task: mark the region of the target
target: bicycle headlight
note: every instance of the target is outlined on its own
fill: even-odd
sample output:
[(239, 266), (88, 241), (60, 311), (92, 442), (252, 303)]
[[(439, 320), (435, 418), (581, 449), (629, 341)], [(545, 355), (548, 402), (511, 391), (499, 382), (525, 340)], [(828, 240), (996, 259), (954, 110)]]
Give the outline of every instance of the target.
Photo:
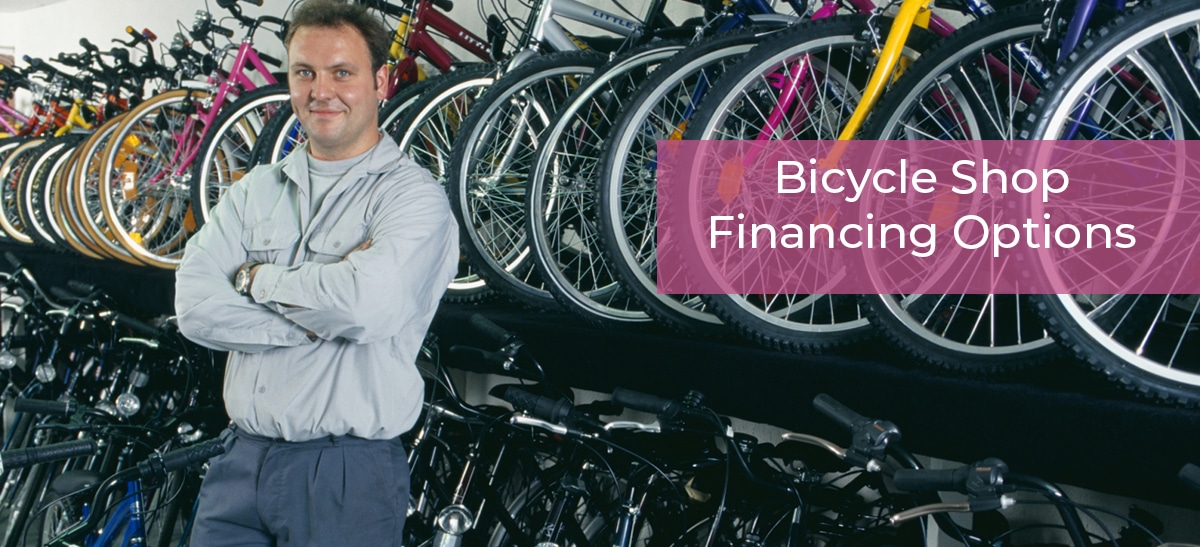
[(0, 351), (0, 370), (9, 370), (15, 367), (18, 361), (17, 357), (8, 350)]
[(57, 372), (53, 365), (48, 363), (40, 363), (35, 368), (35, 378), (43, 383), (51, 383), (57, 376)]
[(123, 417), (129, 417), (138, 413), (140, 409), (140, 401), (139, 397), (132, 393), (123, 393), (116, 398), (115, 403), (116, 410), (119, 415)]
[(473, 525), (473, 518), (469, 510), (465, 507), (461, 505), (451, 505), (440, 511), (435, 522), (439, 529), (451, 535), (460, 535), (470, 530)]

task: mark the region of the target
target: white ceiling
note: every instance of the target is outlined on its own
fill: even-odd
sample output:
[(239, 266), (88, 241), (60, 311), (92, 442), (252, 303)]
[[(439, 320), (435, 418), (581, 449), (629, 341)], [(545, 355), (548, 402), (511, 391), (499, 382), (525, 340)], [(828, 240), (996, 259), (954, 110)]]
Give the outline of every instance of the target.
[(64, 0), (0, 0), (0, 13), (12, 13), (19, 12), (63, 1)]

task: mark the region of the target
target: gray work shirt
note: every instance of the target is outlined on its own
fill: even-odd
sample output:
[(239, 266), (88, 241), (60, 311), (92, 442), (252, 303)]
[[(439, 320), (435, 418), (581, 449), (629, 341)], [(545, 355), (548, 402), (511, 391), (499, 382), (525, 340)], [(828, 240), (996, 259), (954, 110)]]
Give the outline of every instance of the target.
[[(456, 273), (458, 234), (445, 193), (429, 173), (401, 153), (391, 138), (384, 136), (363, 161), (352, 167), (316, 208), (310, 202), (306, 145), (275, 165), (259, 167), (231, 186), (211, 214), (211, 220), (189, 240), (176, 277), (176, 311), (181, 332), (201, 345), (230, 352), (224, 382), (225, 406), (235, 425), (253, 434), (299, 442), (338, 434), (373, 439), (394, 438), (412, 427), (420, 410), (424, 389), (414, 361), (443, 292)], [(238, 266), (248, 261), (264, 263), (255, 276), (250, 297), (239, 295), (231, 281)], [(369, 237), (373, 242), (369, 249), (346, 254)]]

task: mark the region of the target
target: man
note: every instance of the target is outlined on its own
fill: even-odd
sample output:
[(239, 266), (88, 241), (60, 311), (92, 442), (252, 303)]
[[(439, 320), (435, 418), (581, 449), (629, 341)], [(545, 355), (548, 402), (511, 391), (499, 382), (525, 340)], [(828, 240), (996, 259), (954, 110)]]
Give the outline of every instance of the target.
[(457, 229), (441, 187), (376, 129), (378, 102), (385, 98), (389, 31), (360, 7), (331, 0), (308, 0), (296, 11), (286, 42), (292, 106), (308, 135), (308, 142), (278, 164), (257, 168), (229, 189), (204, 227), (189, 242), (177, 276), (176, 309), (181, 330), (196, 343), (230, 352), (224, 384), (225, 405), (233, 423), (226, 438), (226, 453), (214, 459), (202, 487), (192, 545), (399, 546), (408, 499), (408, 468), (399, 436), (415, 424), (424, 388), (414, 362), (439, 300), (457, 267)]

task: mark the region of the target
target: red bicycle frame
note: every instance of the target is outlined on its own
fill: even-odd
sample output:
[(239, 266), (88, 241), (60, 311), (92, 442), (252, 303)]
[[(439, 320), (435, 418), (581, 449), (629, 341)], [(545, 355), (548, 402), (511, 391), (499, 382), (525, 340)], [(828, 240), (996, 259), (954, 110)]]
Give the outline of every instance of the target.
[[(456, 59), (431, 35), (430, 29), (450, 40), (484, 62), (493, 62), (488, 43), (477, 35), (459, 25), (443, 12), (438, 10), (434, 0), (418, 0), (412, 12), (387, 10), (390, 14), (401, 16), (401, 27), (399, 32), (406, 55), (393, 67), (389, 84), (389, 96), (395, 93), (400, 86), (417, 81), (417, 57), (425, 58), (441, 73), (448, 72)], [(407, 26), (404, 22), (407, 17)]]

